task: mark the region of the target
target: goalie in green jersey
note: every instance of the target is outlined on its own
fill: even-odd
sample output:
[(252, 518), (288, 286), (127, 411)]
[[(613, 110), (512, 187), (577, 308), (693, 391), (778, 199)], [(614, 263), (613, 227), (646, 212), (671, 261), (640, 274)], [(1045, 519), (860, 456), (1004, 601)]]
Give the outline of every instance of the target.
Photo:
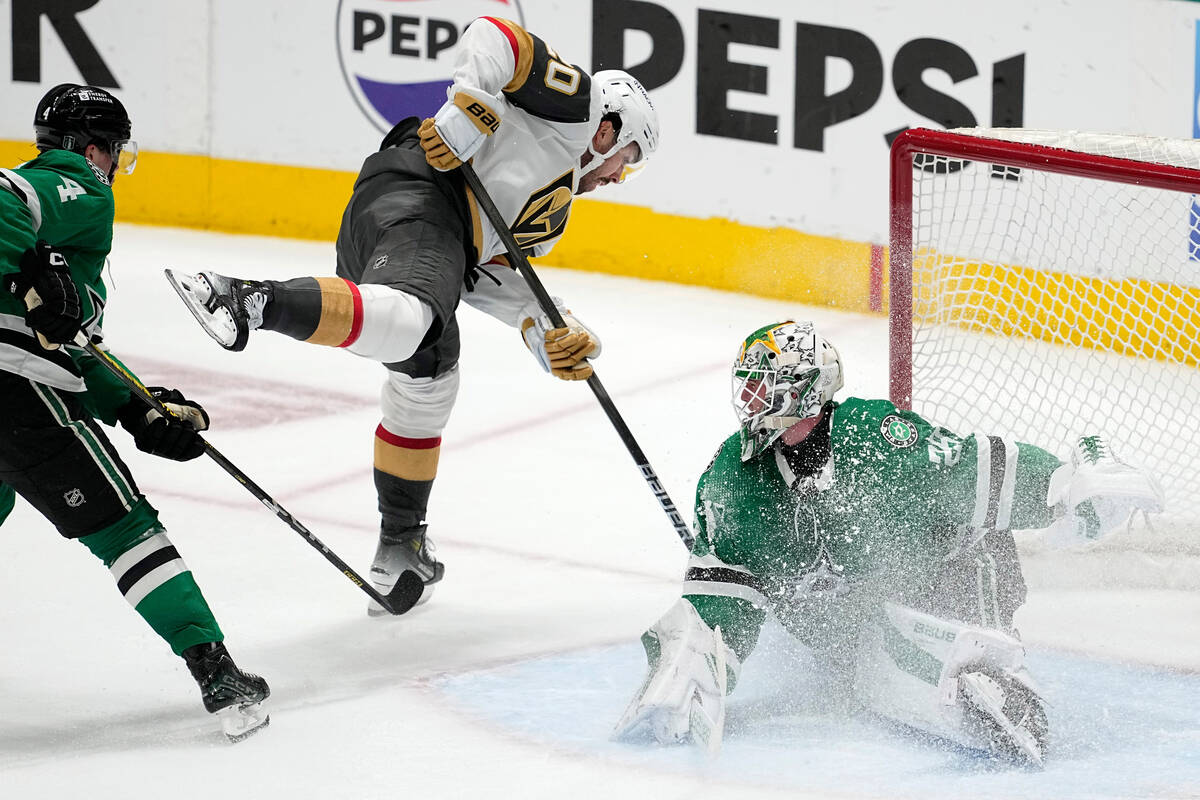
[(643, 635), (650, 673), (615, 729), (618, 738), (648, 732), (661, 743), (693, 741), (715, 749), (721, 741), (726, 695), (733, 690), (743, 661), (751, 654), (768, 612), (843, 679), (857, 705), (902, 724), (964, 745), (1039, 766), (1045, 758), (1047, 723), (1042, 699), (1024, 664), (1024, 650), (1013, 628), (1013, 614), (1024, 601), (1025, 588), (1011, 530), (1053, 526), (1084, 536), (1097, 537), (1123, 524), (1134, 510), (1161, 511), (1163, 494), (1151, 476), (1112, 457), (1099, 435), (1078, 438), (1068, 464), (1036, 446), (984, 434), (958, 435), (884, 400), (833, 399), (844, 382), (839, 352), (810, 323), (790, 321), (758, 329), (743, 342), (733, 369), (733, 403), (742, 426), (724, 442), (699, 480), (696, 502), (696, 540), (683, 582), (683, 597)]
[(228, 738), (237, 741), (266, 725), (269, 719), (262, 702), (270, 693), (265, 680), (237, 668), (223, 642), (224, 635), (191, 572), (99, 422), (122, 425), (140, 450), (180, 462), (203, 455), (208, 415), (200, 405), (173, 389), (147, 388), (172, 413), (168, 418), (150, 409), (87, 350), (74, 345), (81, 330), (98, 351), (105, 351), (102, 330), (106, 291), (101, 275), (113, 241), (114, 201), (111, 185), (118, 173), (132, 172), (137, 153), (129, 118), (121, 102), (105, 89), (66, 83), (51, 88), (35, 108), (34, 127), (39, 156), (13, 169), (0, 169), (0, 524), (8, 517), (19, 494), (66, 538), (79, 541), (107, 567), (125, 600), (186, 664), (199, 686), (205, 709), (217, 715)]

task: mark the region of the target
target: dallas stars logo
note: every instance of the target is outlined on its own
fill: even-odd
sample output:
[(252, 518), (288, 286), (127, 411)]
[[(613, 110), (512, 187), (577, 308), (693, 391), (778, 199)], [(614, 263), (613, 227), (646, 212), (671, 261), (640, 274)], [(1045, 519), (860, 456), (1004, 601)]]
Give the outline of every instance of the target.
[(89, 316), (81, 322), (81, 329), (91, 338), (99, 326), (104, 312), (105, 304), (105, 300), (92, 286), (85, 286), (86, 293), (90, 301), (92, 311)]
[(885, 417), (881, 425), (881, 433), (887, 442), (897, 448), (905, 448), (910, 447), (916, 443), (918, 438), (918, 432), (915, 425), (907, 420), (897, 415), (891, 414)]

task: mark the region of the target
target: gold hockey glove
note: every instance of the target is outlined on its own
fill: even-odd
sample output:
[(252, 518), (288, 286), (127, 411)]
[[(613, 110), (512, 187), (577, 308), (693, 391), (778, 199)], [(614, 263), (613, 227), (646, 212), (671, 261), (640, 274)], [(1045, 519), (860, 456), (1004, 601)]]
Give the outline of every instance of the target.
[(538, 313), (525, 316), (520, 325), (525, 343), (543, 369), (560, 379), (569, 381), (586, 380), (593, 374), (593, 369), (586, 359), (598, 357), (601, 351), (600, 338), (569, 312), (562, 315), (567, 327), (554, 328), (547, 315)]
[(432, 119), (425, 119), (419, 127), (418, 134), (428, 163), (439, 171), (446, 171), (456, 168), (475, 154), (485, 139), (497, 130), (501, 120), (500, 115), (487, 104), (465, 92), (458, 92), (452, 99), (447, 101)]

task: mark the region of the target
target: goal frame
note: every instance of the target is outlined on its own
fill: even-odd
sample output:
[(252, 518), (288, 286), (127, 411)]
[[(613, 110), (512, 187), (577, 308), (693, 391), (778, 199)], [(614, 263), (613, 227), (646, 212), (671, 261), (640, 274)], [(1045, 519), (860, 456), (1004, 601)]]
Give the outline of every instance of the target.
[(913, 204), (913, 164), (916, 154), (926, 154), (1129, 184), (1196, 194), (1200, 194), (1200, 171), (1171, 165), (1086, 153), (1043, 145), (1000, 140), (943, 130), (916, 128), (904, 131), (892, 142), (890, 160), (889, 327), (889, 398), (898, 408), (912, 408)]

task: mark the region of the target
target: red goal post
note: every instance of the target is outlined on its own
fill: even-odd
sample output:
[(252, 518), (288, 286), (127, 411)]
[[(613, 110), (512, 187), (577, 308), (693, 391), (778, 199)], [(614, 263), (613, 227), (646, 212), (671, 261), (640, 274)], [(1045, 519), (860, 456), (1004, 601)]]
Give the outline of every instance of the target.
[(889, 272), (889, 388), (892, 401), (953, 429), (989, 429), (1060, 452), (1072, 434), (1100, 433), (1116, 442), (1119, 456), (1157, 471), (1168, 491), (1168, 507), (1200, 516), (1200, 203), (1200, 141), (1018, 129), (909, 130), (896, 137), (891, 150), (891, 218)]

